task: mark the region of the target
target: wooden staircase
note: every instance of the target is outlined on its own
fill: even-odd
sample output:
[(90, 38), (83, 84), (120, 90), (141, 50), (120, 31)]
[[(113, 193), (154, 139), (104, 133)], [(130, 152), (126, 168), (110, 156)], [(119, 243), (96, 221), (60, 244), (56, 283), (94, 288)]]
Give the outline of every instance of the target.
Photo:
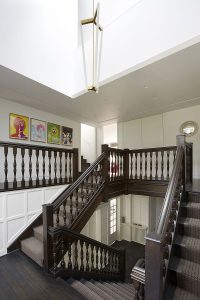
[(166, 290), (165, 299), (171, 299), (176, 300), (180, 299), (195, 300), (200, 299), (200, 192), (198, 193), (189, 192), (186, 201), (181, 203), (180, 214), (180, 218), (178, 219), (177, 230), (175, 235), (174, 246), (174, 251), (172, 259), (169, 266), (169, 283)]

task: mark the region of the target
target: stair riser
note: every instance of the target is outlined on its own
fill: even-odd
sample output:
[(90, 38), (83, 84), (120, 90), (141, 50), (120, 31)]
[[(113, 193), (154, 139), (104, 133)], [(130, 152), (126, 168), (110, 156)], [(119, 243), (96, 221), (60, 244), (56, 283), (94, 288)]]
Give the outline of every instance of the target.
[(200, 219), (200, 208), (186, 207), (181, 207), (180, 214), (181, 217), (186, 217), (191, 218)]
[(178, 224), (178, 234), (183, 235), (184, 235), (200, 239), (200, 228), (197, 226), (191, 226), (187, 224)]
[(41, 233), (34, 230), (34, 234), (35, 238), (42, 242), (43, 244), (43, 232)]
[(188, 201), (191, 202), (200, 203), (200, 198), (199, 194), (189, 194), (188, 197)]
[(190, 292), (196, 296), (200, 297), (200, 281), (194, 278), (188, 277), (183, 274), (178, 273), (174, 271), (170, 270), (169, 277), (170, 277), (170, 281), (177, 286)]
[(175, 245), (174, 251), (175, 256), (188, 260), (192, 261), (196, 263), (199, 263), (200, 261), (200, 253), (199, 249), (195, 249), (187, 248), (183, 246), (179, 245)]

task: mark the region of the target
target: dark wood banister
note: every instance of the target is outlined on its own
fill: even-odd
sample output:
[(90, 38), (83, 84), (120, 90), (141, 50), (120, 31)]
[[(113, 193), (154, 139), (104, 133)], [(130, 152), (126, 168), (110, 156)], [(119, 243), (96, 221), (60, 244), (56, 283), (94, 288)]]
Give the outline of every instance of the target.
[[(172, 222), (177, 219), (179, 213), (179, 209), (177, 197), (181, 197), (180, 200), (184, 199), (185, 195), (186, 171), (186, 146), (192, 148), (192, 145), (186, 143), (184, 134), (177, 137), (177, 153), (171, 177), (168, 186), (160, 216), (157, 229), (155, 233), (150, 233), (146, 236), (145, 257), (145, 268), (138, 267), (141, 261), (137, 262), (132, 271), (131, 276), (138, 291), (136, 294), (135, 299), (144, 299), (144, 284), (145, 288), (146, 299), (151, 300), (162, 300), (163, 298), (166, 277), (168, 264), (170, 260), (170, 256), (171, 252), (168, 244), (172, 245), (173, 243), (174, 235), (167, 236), (167, 230), (169, 225), (169, 221), (173, 208), (174, 199), (176, 199), (177, 213), (174, 212)], [(182, 195), (176, 196), (178, 184), (180, 184), (179, 193)], [(163, 266), (164, 258), (167, 258), (167, 262)], [(166, 238), (170, 242), (166, 242)], [(190, 178), (192, 177), (190, 173)], [(173, 231), (175, 231), (174, 227)]]
[(97, 165), (101, 162), (102, 162), (105, 157), (105, 153), (102, 153), (93, 164), (91, 164), (89, 168), (72, 184), (64, 191), (63, 191), (53, 203), (53, 209), (56, 210), (63, 202), (66, 198), (70, 196), (73, 191), (77, 189), (77, 188), (80, 184), (86, 178), (90, 175), (91, 171), (94, 170)]
[(163, 204), (162, 211), (160, 215), (160, 218), (158, 223), (157, 234), (165, 234), (169, 217), (170, 212), (172, 207), (172, 205), (175, 195), (178, 181), (180, 172), (181, 171), (183, 158), (184, 152), (183, 146), (178, 146), (177, 151), (177, 156), (174, 165), (172, 173), (168, 186), (165, 198)]
[(149, 148), (141, 149), (136, 149), (128, 150), (131, 152), (137, 153), (144, 152), (142, 153), (148, 152), (152, 152), (165, 151), (172, 150), (176, 150), (177, 146), (168, 146), (166, 147)]

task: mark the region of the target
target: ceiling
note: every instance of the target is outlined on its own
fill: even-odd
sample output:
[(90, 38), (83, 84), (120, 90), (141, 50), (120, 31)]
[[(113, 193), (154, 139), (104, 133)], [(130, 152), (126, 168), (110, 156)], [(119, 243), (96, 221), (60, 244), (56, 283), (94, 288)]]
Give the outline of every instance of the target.
[(72, 99), (35, 81), (32, 80), (2, 66), (0, 68), (0, 97), (23, 104), (81, 122), (97, 126), (101, 124), (126, 121), (181, 108), (200, 104), (200, 43), (199, 43), (136, 71), (102, 86), (98, 94), (91, 92)]

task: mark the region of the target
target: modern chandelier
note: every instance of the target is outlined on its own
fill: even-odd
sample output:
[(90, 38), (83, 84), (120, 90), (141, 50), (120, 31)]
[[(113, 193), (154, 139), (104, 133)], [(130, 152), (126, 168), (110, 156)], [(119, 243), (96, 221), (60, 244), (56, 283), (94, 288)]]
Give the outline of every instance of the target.
[[(97, 5), (96, 10), (94, 10), (94, 0), (93, 1), (93, 17), (87, 19), (81, 20), (80, 24), (81, 30), (80, 29), (81, 35), (81, 42), (82, 48), (83, 64), (85, 81), (86, 89), (89, 91), (93, 91), (98, 93), (99, 89), (99, 78), (100, 72), (101, 56), (102, 48), (103, 30), (99, 23), (99, 9), (100, 7), (98, 2)], [(84, 33), (89, 33), (93, 37), (90, 39), (84, 39)]]

